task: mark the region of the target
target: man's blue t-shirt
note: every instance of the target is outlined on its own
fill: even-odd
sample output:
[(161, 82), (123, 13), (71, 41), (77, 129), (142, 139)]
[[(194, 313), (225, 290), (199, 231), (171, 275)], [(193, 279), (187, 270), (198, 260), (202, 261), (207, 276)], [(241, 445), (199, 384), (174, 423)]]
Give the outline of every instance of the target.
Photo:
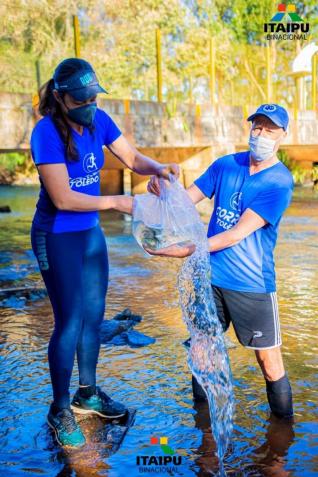
[(249, 151), (224, 156), (218, 159), (193, 183), (210, 199), (214, 196), (214, 208), (208, 228), (208, 237), (226, 231), (235, 225), (247, 208), (251, 209), (267, 221), (266, 225), (252, 233), (237, 244), (219, 251), (209, 253), (212, 271), (212, 284), (224, 288), (237, 291), (267, 293), (276, 291), (275, 276), (275, 266), (273, 253), (277, 238), (279, 223), (283, 213), (290, 203), (294, 186), (292, 174), (283, 163), (279, 162), (253, 175), (249, 175)]
[[(95, 129), (92, 134), (87, 127), (83, 127), (83, 134), (81, 135), (72, 128), (71, 133), (78, 152), (78, 160), (72, 161), (67, 160), (65, 146), (57, 129), (50, 116), (46, 116), (37, 123), (32, 132), (31, 139), (31, 152), (35, 165), (65, 163), (68, 172), (70, 188), (74, 191), (96, 196), (100, 194), (100, 171), (104, 163), (104, 154), (102, 146), (111, 144), (120, 136), (121, 132), (110, 116), (101, 109), (97, 109), (94, 120)], [(96, 226), (99, 221), (98, 211), (70, 211), (57, 209), (50, 198), (40, 177), (40, 192), (33, 221), (35, 225), (45, 231), (57, 233), (84, 230)]]

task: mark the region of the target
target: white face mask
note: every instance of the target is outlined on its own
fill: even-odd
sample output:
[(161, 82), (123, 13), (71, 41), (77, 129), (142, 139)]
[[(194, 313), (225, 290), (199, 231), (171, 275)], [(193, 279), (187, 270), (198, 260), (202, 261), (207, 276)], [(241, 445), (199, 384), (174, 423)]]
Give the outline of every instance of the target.
[(269, 159), (273, 156), (277, 140), (273, 140), (262, 136), (255, 136), (257, 137), (250, 136), (249, 141), (249, 145), (253, 158), (257, 161), (263, 161)]

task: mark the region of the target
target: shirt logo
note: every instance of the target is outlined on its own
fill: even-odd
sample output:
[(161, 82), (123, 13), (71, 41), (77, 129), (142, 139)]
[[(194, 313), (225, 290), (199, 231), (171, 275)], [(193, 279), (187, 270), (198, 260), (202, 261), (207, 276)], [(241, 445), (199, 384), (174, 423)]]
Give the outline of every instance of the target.
[(97, 170), (98, 170), (98, 168), (96, 162), (96, 158), (92, 152), (85, 155), (83, 161), (83, 167), (86, 173), (91, 173)]
[(69, 179), (70, 187), (73, 188), (73, 186), (77, 188), (84, 187), (91, 185), (91, 184), (99, 182), (100, 178), (99, 177), (99, 173), (97, 172), (92, 173), (94, 174), (89, 174), (84, 177), (80, 177), (72, 178)]
[(242, 192), (236, 192), (231, 196), (230, 201), (230, 207), (233, 209), (238, 211), (239, 209), (240, 202), (242, 197)]

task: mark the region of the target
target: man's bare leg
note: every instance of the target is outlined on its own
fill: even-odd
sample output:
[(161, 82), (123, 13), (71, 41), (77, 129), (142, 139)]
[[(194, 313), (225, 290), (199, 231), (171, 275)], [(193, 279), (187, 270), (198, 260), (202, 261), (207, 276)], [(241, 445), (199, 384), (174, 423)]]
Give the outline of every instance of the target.
[(280, 347), (276, 347), (274, 348), (260, 350), (256, 350), (255, 353), (256, 357), (261, 369), (266, 382), (266, 388), (268, 401), (273, 414), (279, 417), (290, 418), (293, 414), (292, 394), (289, 381), (285, 371)]

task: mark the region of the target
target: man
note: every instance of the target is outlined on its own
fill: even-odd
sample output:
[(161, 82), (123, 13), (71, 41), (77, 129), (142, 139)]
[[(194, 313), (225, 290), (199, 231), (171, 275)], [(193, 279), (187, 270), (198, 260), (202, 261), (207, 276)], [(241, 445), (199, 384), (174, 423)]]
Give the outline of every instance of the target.
[[(243, 346), (254, 350), (266, 382), (267, 396), (271, 410), (276, 416), (288, 418), (293, 415), (292, 395), (290, 385), (284, 367), (281, 351), (281, 339), (275, 279), (275, 268), (273, 253), (276, 242), (280, 220), (292, 197), (293, 181), (291, 173), (279, 160), (277, 152), (281, 143), (287, 134), (287, 129), (289, 120), (287, 110), (276, 104), (263, 104), (247, 120), (252, 122), (249, 141), (249, 151), (231, 154), (218, 159), (186, 190), (195, 205), (206, 197), (214, 200), (214, 208), (208, 228), (208, 238), (212, 271), (212, 287), (218, 315), (225, 332), (232, 321), (237, 338)], [(159, 252), (147, 251), (157, 255), (182, 257), (193, 253), (193, 247), (185, 248), (170, 247)], [(159, 180), (153, 176), (148, 185), (148, 191), (159, 194)]]

